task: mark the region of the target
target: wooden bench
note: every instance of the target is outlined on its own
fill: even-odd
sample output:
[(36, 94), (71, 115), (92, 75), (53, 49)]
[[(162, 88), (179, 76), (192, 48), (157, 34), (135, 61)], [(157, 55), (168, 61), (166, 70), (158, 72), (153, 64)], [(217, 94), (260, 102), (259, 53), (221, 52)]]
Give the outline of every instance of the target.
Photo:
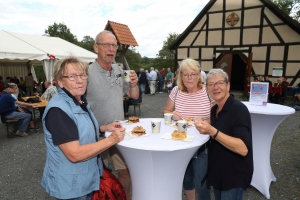
[(136, 107), (138, 107), (139, 109), (139, 117), (141, 114), (140, 109), (140, 107), (142, 103), (143, 102), (138, 103), (132, 106), (134, 106), (134, 114), (136, 117)]
[(18, 119), (6, 119), (5, 123), (7, 127), (7, 137), (10, 138), (9, 127), (10, 124), (13, 124), (18, 122), (20, 120)]

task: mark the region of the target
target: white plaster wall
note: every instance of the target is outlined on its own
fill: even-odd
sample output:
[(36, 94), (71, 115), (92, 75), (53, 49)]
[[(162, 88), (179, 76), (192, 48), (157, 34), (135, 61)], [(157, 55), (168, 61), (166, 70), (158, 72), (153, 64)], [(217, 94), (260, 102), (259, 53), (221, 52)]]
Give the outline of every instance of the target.
[(240, 31), (238, 30), (226, 30), (225, 33), (225, 39), (224, 44), (227, 45), (239, 45), (240, 35)]
[(264, 74), (265, 64), (264, 62), (260, 63), (252, 63), (252, 66), (256, 74)]
[(241, 8), (242, 1), (238, 0), (226, 0), (226, 9), (229, 10), (233, 9), (237, 9)]
[(267, 47), (253, 47), (252, 49), (253, 55), (252, 60), (259, 61), (259, 60), (264, 61), (266, 60), (266, 57)]
[(220, 31), (209, 31), (208, 34), (208, 43), (209, 47), (211, 45), (221, 45), (222, 32)]
[(261, 8), (258, 8), (256, 9), (245, 10), (244, 13), (244, 26), (248, 26), (259, 25), (260, 23), (261, 12)]
[(246, 0), (244, 5), (246, 6), (244, 7), (249, 7), (261, 5), (262, 7), (263, 4), (258, 0)]
[(289, 48), (288, 56), (288, 60), (299, 60), (300, 54), (299, 56), (300, 52), (300, 45), (290, 45)]
[(282, 23), (282, 20), (277, 17), (274, 13), (267, 8), (265, 8), (264, 12), (265, 14), (271, 22), (272, 24), (281, 23)]
[(190, 46), (195, 37), (196, 37), (197, 33), (198, 32), (190, 32), (188, 35), (182, 42), (179, 46)]
[(190, 48), (189, 53), (189, 57), (195, 59), (199, 59), (199, 48)]
[(270, 62), (269, 65), (269, 72), (268, 70), (269, 75), (272, 75), (273, 69), (274, 68), (283, 67), (283, 63), (274, 63)]
[(262, 44), (278, 43), (280, 43), (280, 42), (277, 37), (273, 31), (270, 27), (266, 27), (264, 28), (263, 29)]
[(204, 16), (198, 23), (194, 28), (193, 31), (198, 30), (200, 30), (203, 25), (204, 24), (206, 20), (206, 16)]
[(284, 46), (272, 46), (270, 52), (270, 60), (283, 60), (284, 56)]
[(194, 45), (197, 45), (195, 46), (200, 45), (205, 45), (206, 34), (205, 31), (202, 31), (198, 36), (195, 42), (194, 41)]
[(201, 59), (212, 59), (213, 52), (213, 48), (202, 48), (201, 53)]
[(251, 28), (249, 29), (245, 28), (244, 30), (244, 34), (243, 43), (244, 45), (249, 44), (258, 44), (259, 33), (259, 29), (257, 28)]
[(206, 72), (207, 72), (213, 68), (213, 62), (211, 61), (201, 61), (201, 65), (200, 63), (201, 67), (201, 70), (205, 71)]
[[(295, 76), (297, 72), (298, 72), (300, 68), (300, 64), (298, 63), (287, 63), (286, 70), (286, 76)], [(289, 83), (291, 81), (290, 79)]]
[(212, 11), (218, 11), (223, 10), (223, 0), (219, 0), (217, 1), (216, 1), (210, 9), (209, 11), (211, 12)]
[(222, 18), (222, 13), (215, 13), (213, 14), (209, 14), (209, 27), (208, 27), (209, 29), (216, 28), (221, 28), (222, 26), (222, 22), (223, 16)]
[(186, 59), (187, 57), (187, 50), (189, 49), (185, 48), (178, 48), (177, 53), (177, 58), (180, 59)]
[(275, 27), (276, 29), (279, 33), (285, 42), (289, 43), (290, 42), (300, 42), (300, 35), (297, 33), (292, 29), (286, 25), (282, 25), (284, 26), (277, 26)]

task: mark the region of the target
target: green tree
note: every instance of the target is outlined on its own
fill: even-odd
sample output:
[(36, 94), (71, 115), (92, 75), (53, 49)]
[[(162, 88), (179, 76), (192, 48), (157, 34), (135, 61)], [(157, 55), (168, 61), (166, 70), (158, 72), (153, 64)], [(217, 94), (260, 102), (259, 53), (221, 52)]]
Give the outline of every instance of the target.
[(88, 36), (84, 36), (82, 41), (79, 43), (81, 47), (89, 51), (94, 52), (94, 50), (93, 46), (95, 42), (95, 41), (92, 37)]
[[(138, 71), (142, 66), (142, 58), (139, 52), (136, 52), (136, 49), (133, 47), (129, 47), (125, 54), (125, 56), (131, 70), (133, 70)], [(117, 61), (115, 62), (121, 62), (121, 59), (120, 52), (118, 52), (115, 60)]]
[(278, 6), (282, 11), (286, 13), (290, 16), (295, 20), (299, 22), (300, 20), (300, 0), (272, 0), (274, 4)]
[(155, 62), (154, 63), (157, 69), (166, 68), (171, 68), (172, 71), (174, 71), (174, 64), (175, 52), (171, 51), (169, 47), (175, 41), (179, 35), (180, 34), (174, 33), (169, 33), (167, 40), (163, 41), (163, 46), (162, 48), (156, 56)]
[(56, 21), (53, 25), (49, 25), (47, 29), (45, 29), (45, 35), (47, 36), (58, 37), (70, 42), (74, 44), (78, 45), (79, 42), (78, 41), (76, 36), (72, 34), (70, 30), (64, 23), (61, 23), (57, 24)]

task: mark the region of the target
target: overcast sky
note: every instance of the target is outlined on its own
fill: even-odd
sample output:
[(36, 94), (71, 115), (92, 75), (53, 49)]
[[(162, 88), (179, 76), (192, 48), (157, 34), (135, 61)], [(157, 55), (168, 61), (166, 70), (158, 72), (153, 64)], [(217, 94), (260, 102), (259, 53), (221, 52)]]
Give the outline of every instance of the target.
[(105, 28), (108, 20), (119, 23), (126, 24), (130, 29), (139, 45), (136, 49), (142, 56), (151, 57), (155, 57), (159, 50), (162, 48), (163, 42), (168, 36), (170, 32), (182, 33), (200, 12), (209, 0), (192, 1), (190, 0), (174, 0), (170, 1), (162, 0), (112, 0), (108, 1), (98, 0), (75, 0), (71, 1), (63, 0), (53, 0), (47, 1), (43, 0), (0, 0), (0, 30), (39, 35), (43, 35), (48, 26), (57, 23), (64, 23), (77, 38), (80, 41), (87, 35), (95, 38), (96, 34)]

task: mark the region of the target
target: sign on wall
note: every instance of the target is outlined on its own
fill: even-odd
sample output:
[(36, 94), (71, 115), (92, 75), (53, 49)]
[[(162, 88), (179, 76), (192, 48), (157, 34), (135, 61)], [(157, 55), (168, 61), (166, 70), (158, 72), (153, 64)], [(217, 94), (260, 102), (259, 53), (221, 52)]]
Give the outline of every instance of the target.
[(276, 76), (281, 77), (283, 73), (283, 68), (281, 67), (274, 67), (273, 69), (272, 76)]

